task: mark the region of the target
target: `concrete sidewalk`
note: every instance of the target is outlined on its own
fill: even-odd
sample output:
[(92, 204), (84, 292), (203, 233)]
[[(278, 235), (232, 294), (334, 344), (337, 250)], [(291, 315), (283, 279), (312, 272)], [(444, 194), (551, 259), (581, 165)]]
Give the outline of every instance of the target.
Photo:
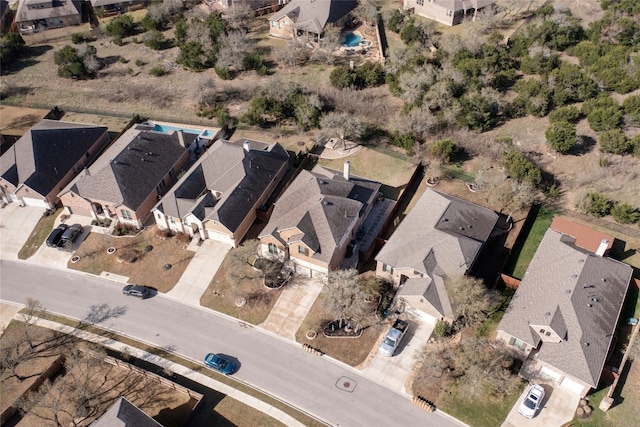
[(187, 249), (196, 252), (177, 284), (166, 295), (189, 304), (200, 306), (200, 299), (212, 280), (230, 249), (230, 245), (210, 239), (204, 240), (200, 246), (197, 245), (199, 239), (193, 238)]
[(297, 277), (294, 282), (285, 286), (278, 300), (272, 309), (266, 320), (259, 326), (276, 334), (285, 338), (295, 341), (295, 335), (318, 296), (322, 290), (323, 286), (322, 282), (317, 279), (303, 278)]
[[(304, 427), (304, 425), (286, 413), (254, 397), (191, 369), (155, 355), (111, 339), (54, 322), (39, 318), (36, 325), (75, 336), (81, 339), (99, 344), (105, 347), (149, 362), (217, 391), (257, 410), (277, 420), (287, 426)], [(16, 320), (22, 320), (17, 315)], [(4, 303), (2, 303), (4, 312)]]

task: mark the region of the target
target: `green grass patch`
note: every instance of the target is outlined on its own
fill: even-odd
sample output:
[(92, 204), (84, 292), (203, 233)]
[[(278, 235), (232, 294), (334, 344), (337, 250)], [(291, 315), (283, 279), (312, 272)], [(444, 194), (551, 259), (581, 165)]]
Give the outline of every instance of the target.
[(520, 233), (525, 233), (526, 239), (519, 238), (512, 251), (504, 271), (512, 276), (521, 280), (526, 271), (544, 235), (551, 224), (554, 214), (552, 211), (542, 206), (536, 211), (534, 209), (530, 215), (535, 215), (535, 219), (531, 223), (529, 218)]
[(48, 236), (53, 229), (53, 226), (57, 217), (60, 213), (61, 209), (59, 208), (53, 213), (47, 216), (43, 215), (36, 225), (28, 239), (18, 253), (18, 258), (22, 260), (27, 259), (33, 255), (45, 241)]
[[(202, 364), (192, 362), (177, 355), (118, 334), (101, 328), (61, 316), (45, 313), (37, 313), (38, 317), (49, 320), (114, 340), (139, 349), (181, 365), (201, 374), (208, 376), (235, 389), (262, 401), (271, 406), (278, 409), (291, 416), (306, 426), (315, 427), (323, 427), (324, 424), (315, 419), (304, 414), (283, 402), (256, 390), (233, 379), (207, 368)], [(265, 419), (262, 422), (247, 424), (241, 422), (235, 425), (274, 425), (271, 421), (271, 417), (265, 415)], [(27, 313), (24, 308), (20, 313)]]
[(445, 175), (449, 177), (454, 179), (458, 179), (468, 183), (471, 183), (475, 181), (475, 176), (470, 174), (462, 169), (459, 165), (453, 165), (447, 167), (445, 171)]
[(525, 384), (523, 381), (522, 387), (518, 393), (514, 393), (502, 399), (495, 399), (486, 397), (483, 399), (475, 399), (468, 402), (460, 397), (460, 392), (455, 386), (450, 389), (450, 393), (443, 393), (441, 398), (438, 402), (438, 408), (452, 416), (474, 427), (493, 427), (501, 425), (516, 402), (524, 388)]
[(589, 395), (589, 404), (593, 409), (591, 415), (588, 419), (581, 419), (576, 416), (570, 424), (573, 426), (581, 426), (602, 427), (606, 425), (612, 425), (606, 422), (606, 413), (598, 409), (600, 403), (607, 393), (609, 387), (606, 387), (593, 393)]

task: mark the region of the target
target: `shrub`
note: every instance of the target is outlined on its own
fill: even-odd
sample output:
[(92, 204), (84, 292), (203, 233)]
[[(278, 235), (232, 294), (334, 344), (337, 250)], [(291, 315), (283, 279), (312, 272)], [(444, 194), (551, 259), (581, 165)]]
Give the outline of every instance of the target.
[(219, 77), (223, 80), (232, 80), (233, 76), (231, 72), (228, 68), (215, 67), (215, 72), (218, 77)]
[(613, 204), (605, 195), (598, 193), (589, 193), (584, 196), (584, 198), (579, 202), (578, 209), (583, 212), (599, 218), (603, 217), (609, 214), (612, 208)]
[(606, 93), (603, 93), (595, 98), (587, 100), (582, 104), (581, 111), (584, 116), (588, 116), (592, 111), (598, 108), (609, 108), (618, 107), (617, 102)]
[(171, 43), (169, 40), (164, 37), (163, 33), (157, 30), (153, 30), (144, 35), (144, 45), (154, 50), (163, 50), (169, 48)]
[(389, 135), (389, 143), (395, 146), (404, 148), (407, 154), (412, 154), (413, 148), (417, 141), (414, 135), (408, 134), (403, 134), (397, 131), (395, 131)]
[(20, 53), (25, 45), (24, 41), (20, 34), (11, 32), (1, 37), (0, 42), (0, 62), (4, 65), (11, 63), (19, 57)]
[(627, 139), (623, 132), (617, 129), (602, 132), (599, 136), (599, 143), (602, 151), (615, 154), (624, 154), (630, 152), (633, 148), (633, 142)]
[(388, 21), (387, 25), (390, 30), (396, 33), (400, 33), (404, 25), (405, 18), (405, 14), (398, 8), (396, 8), (391, 16)]
[(502, 164), (508, 172), (509, 175), (519, 182), (528, 182), (535, 187), (539, 186), (542, 180), (542, 172), (536, 165), (525, 157), (523, 153), (515, 149), (508, 149), (503, 155), (502, 160)]
[(72, 33), (71, 35), (71, 39), (73, 44), (81, 44), (86, 42), (90, 42), (95, 40), (95, 38), (91, 36), (84, 33)]
[(155, 76), (155, 77), (159, 77), (163, 76), (167, 74), (167, 71), (161, 66), (154, 66), (149, 72), (149, 74)]
[(611, 214), (616, 221), (623, 224), (632, 224), (640, 221), (640, 212), (635, 208), (629, 204), (625, 203), (616, 203), (611, 209)]
[(136, 59), (135, 64), (136, 65), (141, 67), (142, 66), (146, 65), (146, 61), (145, 63), (144, 61), (140, 59)]
[(133, 263), (137, 260), (139, 255), (137, 251), (133, 249), (128, 249), (123, 251), (118, 255), (118, 259), (122, 262)]
[(631, 152), (634, 157), (640, 157), (640, 134), (635, 136), (630, 140), (630, 144), (632, 147)]
[(58, 75), (65, 78), (86, 79), (93, 77), (94, 71), (87, 68), (86, 61), (96, 59), (95, 54), (96, 50), (94, 46), (89, 45), (84, 49), (84, 53), (80, 55), (78, 50), (68, 44), (54, 54), (54, 62), (58, 67)]
[(355, 70), (350, 69), (350, 67), (345, 65), (341, 65), (334, 68), (330, 74), (330, 79), (331, 85), (339, 89), (344, 89), (350, 87), (355, 86), (357, 77)]
[(437, 321), (437, 322), (434, 329), (434, 333), (439, 337), (443, 337), (446, 335), (447, 329), (446, 323), (441, 319)]
[(444, 139), (431, 143), (428, 148), (430, 154), (434, 157), (439, 159), (445, 163), (450, 163), (456, 156), (459, 152), (459, 146), (450, 139)]
[(545, 135), (548, 143), (552, 149), (561, 154), (565, 154), (571, 150), (575, 143), (576, 139), (576, 129), (572, 124), (566, 121), (560, 121), (556, 122), (552, 122), (546, 130)]
[(556, 109), (549, 114), (549, 118), (550, 122), (563, 122), (576, 123), (581, 117), (580, 111), (577, 107), (573, 106), (569, 106)]

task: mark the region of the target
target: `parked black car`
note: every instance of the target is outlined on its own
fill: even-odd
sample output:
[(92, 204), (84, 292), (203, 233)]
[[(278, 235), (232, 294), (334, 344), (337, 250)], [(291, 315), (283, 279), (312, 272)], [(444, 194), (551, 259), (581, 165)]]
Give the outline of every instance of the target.
[(52, 231), (49, 235), (46, 241), (46, 245), (49, 247), (57, 247), (59, 243), (64, 232), (67, 230), (68, 226), (65, 224), (60, 224), (59, 226), (52, 230)]
[(123, 293), (124, 295), (133, 296), (137, 297), (141, 299), (144, 299), (148, 297), (150, 292), (149, 289), (143, 286), (139, 285), (135, 285), (129, 284), (130, 285), (126, 285), (123, 289)]
[(78, 224), (73, 224), (65, 230), (60, 239), (58, 246), (62, 248), (67, 248), (71, 246), (78, 236), (78, 235), (82, 233), (83, 229), (82, 225)]

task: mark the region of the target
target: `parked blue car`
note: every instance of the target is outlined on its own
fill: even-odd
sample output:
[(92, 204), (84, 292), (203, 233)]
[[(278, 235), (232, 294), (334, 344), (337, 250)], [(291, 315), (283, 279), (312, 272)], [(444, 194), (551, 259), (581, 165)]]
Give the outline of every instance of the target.
[(232, 361), (219, 354), (210, 353), (206, 355), (204, 361), (205, 365), (222, 373), (226, 375), (231, 375), (234, 371), (235, 367)]

